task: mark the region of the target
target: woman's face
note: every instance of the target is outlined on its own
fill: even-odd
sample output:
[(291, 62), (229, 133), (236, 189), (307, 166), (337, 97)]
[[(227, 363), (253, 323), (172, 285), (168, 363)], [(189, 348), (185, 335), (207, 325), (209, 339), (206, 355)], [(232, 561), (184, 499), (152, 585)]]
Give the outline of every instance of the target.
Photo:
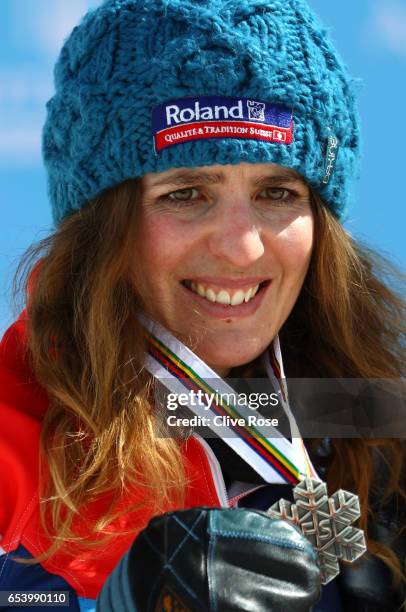
[(194, 168), (177, 168), (161, 173), (149, 173), (142, 178), (139, 231), (132, 266), (135, 284), (143, 288), (142, 295), (150, 316), (161, 323), (195, 351), (207, 363), (223, 376), (230, 368), (252, 361), (268, 346), (287, 318), (299, 294), (309, 265), (313, 242), (313, 219), (308, 186), (293, 170), (273, 164), (257, 164), (241, 163), (237, 165), (217, 165)]

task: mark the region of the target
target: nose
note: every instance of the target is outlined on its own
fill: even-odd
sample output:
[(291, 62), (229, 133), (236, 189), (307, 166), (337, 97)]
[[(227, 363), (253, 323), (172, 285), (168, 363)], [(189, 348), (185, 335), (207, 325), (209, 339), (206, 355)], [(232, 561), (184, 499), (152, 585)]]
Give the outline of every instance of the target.
[(219, 213), (216, 217), (209, 239), (209, 250), (215, 257), (227, 262), (236, 267), (247, 268), (264, 255), (264, 245), (261, 236), (261, 228), (253, 212), (249, 197), (235, 196), (232, 201), (224, 202), (219, 207)]

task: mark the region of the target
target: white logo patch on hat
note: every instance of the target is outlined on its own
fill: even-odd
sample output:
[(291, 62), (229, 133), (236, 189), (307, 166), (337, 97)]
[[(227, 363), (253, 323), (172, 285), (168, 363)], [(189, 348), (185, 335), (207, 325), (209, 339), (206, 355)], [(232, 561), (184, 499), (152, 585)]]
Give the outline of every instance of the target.
[(287, 145), (293, 143), (293, 122), (292, 111), (281, 105), (244, 98), (238, 98), (218, 96), (195, 96), (167, 101), (154, 108), (152, 114), (152, 127), (155, 149), (157, 153), (170, 146), (193, 140), (212, 138), (228, 138), (251, 139)]
[(328, 184), (329, 182), (335, 166), (338, 152), (339, 144), (338, 138), (332, 133), (328, 138), (326, 156), (326, 163), (325, 174), (322, 180), (322, 184)]

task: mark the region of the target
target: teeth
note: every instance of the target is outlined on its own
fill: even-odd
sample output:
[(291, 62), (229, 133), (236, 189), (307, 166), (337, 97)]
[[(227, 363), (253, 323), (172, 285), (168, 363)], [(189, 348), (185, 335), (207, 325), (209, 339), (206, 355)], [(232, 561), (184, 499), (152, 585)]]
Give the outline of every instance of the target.
[(230, 300), (231, 302), (230, 296), (228, 292), (224, 290), (222, 290), (217, 294), (216, 298), (216, 302), (221, 304), (230, 305)]
[(247, 302), (251, 299), (252, 293), (252, 291), (254, 290), (250, 289), (246, 292), (245, 291), (244, 297), (244, 301)]
[(206, 293), (205, 297), (212, 302), (216, 302), (216, 296), (213, 290), (212, 289), (208, 289), (206, 292)]
[(249, 301), (255, 296), (259, 288), (259, 283), (258, 285), (247, 290), (248, 291), (239, 290), (231, 297), (229, 292), (223, 288), (217, 293), (211, 288), (206, 289), (202, 284), (188, 281), (186, 282), (194, 292), (214, 303), (214, 302), (226, 305), (236, 306)]
[(205, 293), (206, 293), (204, 288), (203, 285), (199, 284), (197, 286), (197, 292), (200, 296), (205, 297)]
[(258, 290), (259, 286), (258, 284), (256, 287), (252, 288), (245, 293), (244, 301), (247, 302), (255, 296)]
[(244, 301), (245, 295), (244, 291), (240, 290), (238, 290), (234, 295), (231, 300), (231, 305), (239, 305), (243, 303)]

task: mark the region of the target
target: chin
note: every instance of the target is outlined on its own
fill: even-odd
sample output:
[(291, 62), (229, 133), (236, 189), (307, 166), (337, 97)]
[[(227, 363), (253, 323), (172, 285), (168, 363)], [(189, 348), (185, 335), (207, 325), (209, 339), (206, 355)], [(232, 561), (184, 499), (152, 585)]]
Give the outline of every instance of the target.
[(265, 349), (262, 345), (255, 351), (252, 346), (250, 350), (244, 350), (244, 347), (234, 347), (234, 350), (230, 350), (230, 347), (220, 347), (212, 346), (206, 350), (203, 349), (206, 347), (199, 348), (198, 353), (197, 353), (206, 364), (210, 364), (210, 367), (215, 370), (228, 370), (249, 363), (262, 354)]

